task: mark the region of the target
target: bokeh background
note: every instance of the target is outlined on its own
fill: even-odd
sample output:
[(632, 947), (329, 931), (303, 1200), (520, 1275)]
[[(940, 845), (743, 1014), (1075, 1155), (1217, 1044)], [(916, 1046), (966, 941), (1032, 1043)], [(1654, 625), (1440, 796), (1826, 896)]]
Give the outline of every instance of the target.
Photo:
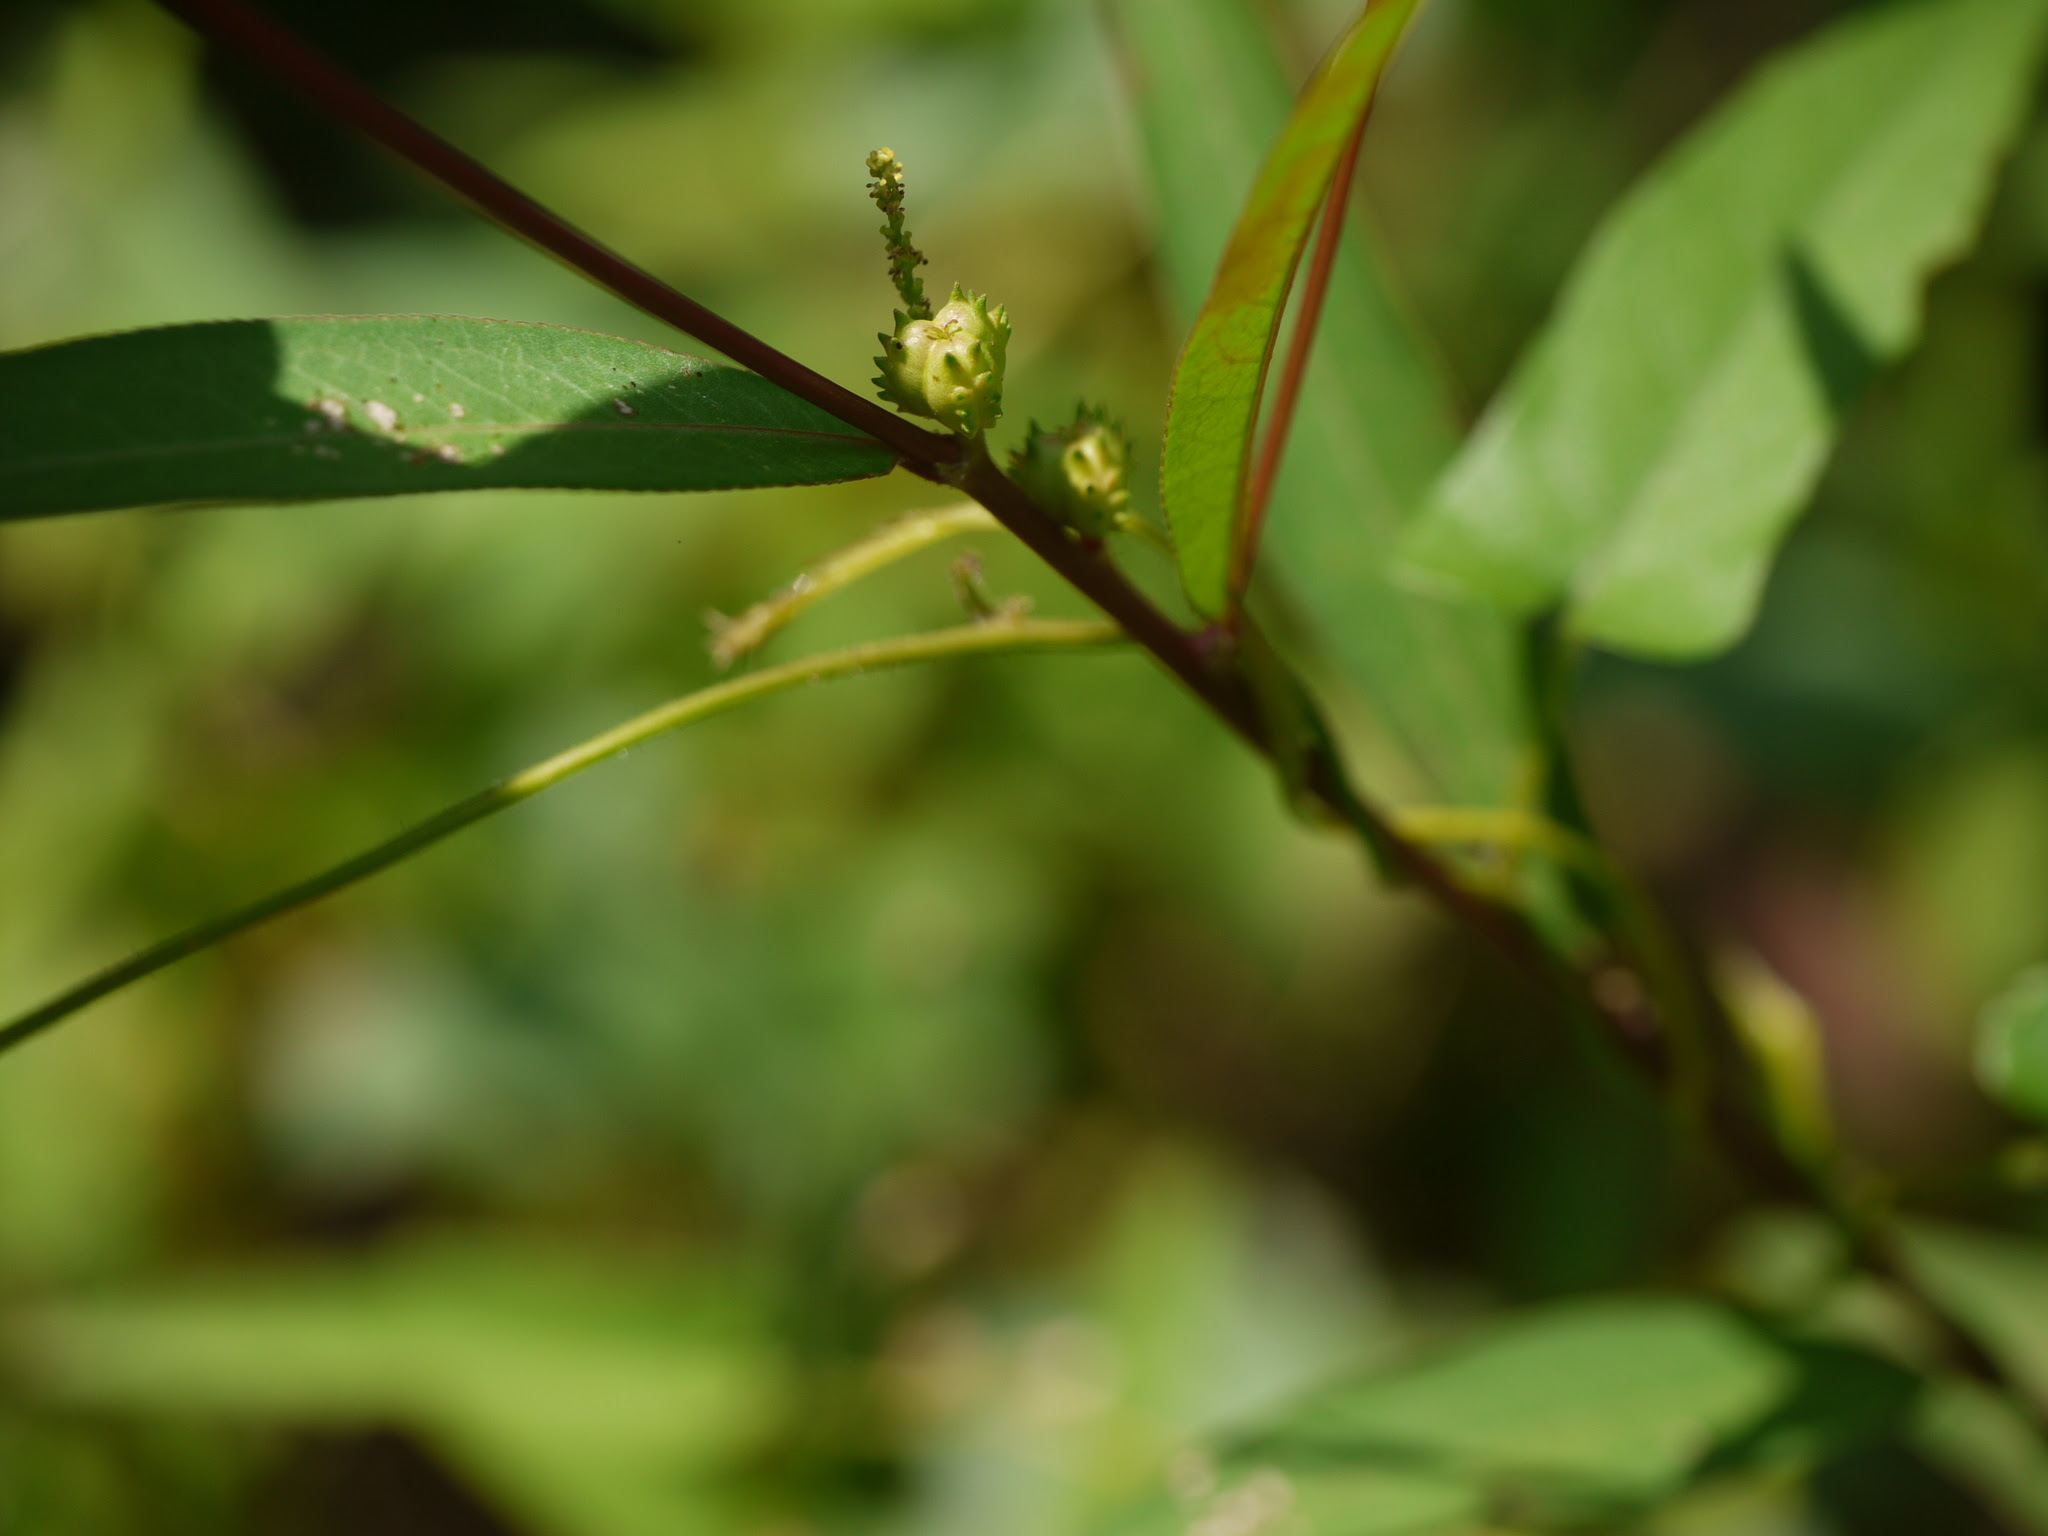
[[(1188, 1441), (1336, 1373), (1405, 1358), (1508, 1305), (1590, 1289), (1711, 1282), (1770, 1243), (1721, 1174), (1663, 1129), (1662, 1113), (1419, 907), (1376, 890), (1352, 847), (1292, 821), (1260, 768), (1138, 657), (995, 659), (805, 691), (646, 748), (332, 902), (179, 967), (0, 1062), (0, 1531), (30, 1533), (1077, 1534), (1169, 1473)], [(683, 498), (518, 494), (69, 518), (0, 528), (0, 1011), (23, 1006), (131, 947), (335, 859), (497, 776), (711, 676), (702, 614), (736, 610), (932, 488), (903, 476), (850, 487)], [(1751, 948), (1816, 1005), (1849, 1138), (1937, 1208), (1984, 1210), (1968, 1171), (2005, 1133), (1966, 1070), (1974, 1009), (2048, 945), (2048, 488), (2042, 372), (2048, 275), (2048, 126), (2016, 157), (1981, 251), (1935, 286), (1926, 344), (1860, 411), (1747, 644), (1700, 669), (1593, 665), (1576, 730), (1600, 821), (1705, 942)], [(1012, 311), (1011, 426), (1101, 399), (1153, 458), (1175, 338), (1149, 257), (1148, 208), (1113, 33), (1087, 0), (271, 0), (271, 5), (432, 125), (689, 292), (855, 387), (890, 304), (861, 161), (879, 143), (902, 153), (931, 278), (988, 289)], [(446, 312), (566, 323), (665, 341), (659, 328), (476, 220), (135, 0), (11, 0), (0, 12), (0, 346), (158, 322), (285, 313)], [(1805, 0), (1436, 0), (1395, 76), (1370, 142), (1360, 200), (1468, 408), (1501, 379), (1602, 209), (1757, 59), (1844, 8)], [(1686, 1531), (1857, 1533), (1993, 1530), (1966, 1497), (1896, 1447), (1684, 1516)], [(812, 612), (778, 653), (947, 623), (958, 611), (936, 551)], [(1340, 0), (1272, 0), (1260, 10), (1297, 76), (1346, 19)], [(991, 586), (1078, 611), (1020, 555), (984, 539)]]

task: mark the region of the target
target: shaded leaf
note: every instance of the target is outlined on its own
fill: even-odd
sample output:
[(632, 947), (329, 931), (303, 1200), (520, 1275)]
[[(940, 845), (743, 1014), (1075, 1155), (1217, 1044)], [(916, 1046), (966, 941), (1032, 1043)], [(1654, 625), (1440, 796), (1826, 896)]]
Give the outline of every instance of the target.
[(1790, 1338), (1777, 1341), (1797, 1374), (1794, 1386), (1768, 1414), (1716, 1448), (1697, 1470), (1702, 1477), (1759, 1465), (1813, 1465), (1845, 1450), (1882, 1441), (1908, 1425), (1922, 1401), (1924, 1380), (1896, 1363), (1855, 1347), (1823, 1339)]
[(1750, 622), (1776, 545), (1814, 487), (1843, 414), (1880, 367), (1900, 357), (1918, 335), (1925, 278), (1967, 247), (1982, 216), (1998, 161), (2023, 119), (2048, 17), (2043, 0), (1926, 0), (1856, 15), (1773, 63), (1687, 141), (1612, 213), (1568, 283), (1557, 310), (1438, 489), (1409, 544), (1415, 573), (1522, 615), (1565, 601), (1578, 633), (1615, 649), (1673, 657), (1706, 655), (1734, 642)]
[(1230, 551), (1243, 510), (1244, 487), (1265, 376), (1295, 271), (1346, 145), (1369, 102), (1418, 0), (1376, 0), (1345, 33), (1303, 91), (1253, 186), (1177, 365), (1167, 426), (1162, 471), (1163, 493), (1186, 587), (1195, 607), (1214, 616), (1226, 608)]
[(704, 1527), (717, 1474), (768, 1436), (784, 1407), (784, 1383), (764, 1324), (731, 1280), (615, 1255), (604, 1258), (466, 1239), (412, 1243), (376, 1256), (46, 1302), (16, 1311), (0, 1339), (0, 1359), (36, 1399), (106, 1412), (217, 1418), (298, 1427), (403, 1428), (421, 1435), (499, 1502), (540, 1528), (587, 1536), (630, 1536)]
[(0, 354), (0, 518), (188, 501), (321, 499), (494, 487), (537, 487), (673, 491), (830, 482), (887, 473), (894, 459), (882, 446), (750, 372), (627, 340), (554, 326), (452, 317), (371, 316), (227, 322), (135, 331)]
[(2023, 1408), (2009, 1397), (1966, 1378), (1954, 1377), (1934, 1383), (1924, 1395), (1913, 1438), (1914, 1446), (1935, 1465), (1999, 1513), (2014, 1531), (2048, 1536), (2048, 1452), (2039, 1431)]
[(1904, 1253), (1916, 1278), (1947, 1308), (1977, 1331), (2010, 1373), (2039, 1405), (2048, 1406), (2048, 1243), (1925, 1222), (1912, 1224), (1903, 1234)]
[[(1419, 340), (1390, 296), (1367, 231), (1355, 221), (1337, 255), (1317, 343), (1271, 506), (1261, 564), (1313, 630), (1312, 641), (1371, 704), (1436, 796), (1489, 802), (1508, 795), (1521, 736), (1522, 709), (1509, 626), (1489, 612), (1416, 593), (1389, 581), (1386, 568), (1408, 511), (1418, 505), (1457, 444), (1453, 410)], [(1115, 0), (1111, 8), (1147, 158), (1158, 227), (1158, 256), (1172, 305), (1183, 319), (1198, 312), (1241, 202), (1258, 175), (1261, 149), (1280, 134), (1291, 96), (1271, 40), (1246, 0)]]
[(1977, 1061), (1979, 1078), (1986, 1090), (2016, 1112), (2048, 1123), (2048, 968), (2035, 968), (2022, 976), (1987, 1008), (1980, 1025)]

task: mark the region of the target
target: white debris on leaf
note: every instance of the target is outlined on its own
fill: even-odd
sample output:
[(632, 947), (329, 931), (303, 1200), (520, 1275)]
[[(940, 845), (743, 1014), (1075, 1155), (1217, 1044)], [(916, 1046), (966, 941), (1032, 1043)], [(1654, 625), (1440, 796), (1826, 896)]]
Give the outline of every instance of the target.
[(364, 412), (379, 430), (386, 433), (393, 433), (397, 430), (399, 423), (397, 412), (390, 406), (378, 400), (371, 399), (364, 401)]
[(347, 425), (347, 411), (343, 400), (325, 397), (316, 397), (308, 402), (308, 410), (315, 414), (304, 423), (306, 432), (315, 433), (325, 430), (344, 431)]
[(631, 417), (636, 414), (635, 408), (620, 398), (613, 398), (612, 403), (621, 416)]
[(449, 406), (449, 412), (452, 419), (460, 420), (466, 417), (466, 408), (458, 402), (452, 402)]

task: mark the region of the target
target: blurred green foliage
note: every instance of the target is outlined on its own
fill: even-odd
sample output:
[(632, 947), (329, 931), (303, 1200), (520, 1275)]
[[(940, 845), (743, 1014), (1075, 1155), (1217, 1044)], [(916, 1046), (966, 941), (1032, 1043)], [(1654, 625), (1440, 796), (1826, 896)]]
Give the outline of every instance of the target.
[[(1754, 1219), (1656, 1107), (1414, 904), (1373, 889), (1351, 848), (1291, 822), (1259, 766), (1136, 657), (1006, 659), (821, 688), (635, 754), (354, 893), (172, 972), (7, 1060), (0, 1072), (0, 1531), (49, 1532), (979, 1533), (1062, 1536), (1204, 1474), (1185, 1447), (1339, 1374), (1416, 1357), (1513, 1303), (1657, 1283), (1720, 1288), (1855, 1343), (1901, 1338), (1882, 1295), (1832, 1294), (1811, 1233)], [(739, 611), (818, 554), (933, 493), (898, 477), (820, 490), (657, 498), (526, 493), (74, 519), (0, 528), (0, 1009), (30, 1002), (137, 943), (303, 873), (514, 767), (711, 676), (700, 614)], [(1836, 1112), (1849, 1141), (1950, 1212), (2048, 1235), (2041, 1195), (1957, 1178), (2008, 1130), (1970, 1084), (1970, 1021), (2048, 942), (2048, 460), (2041, 380), (2048, 277), (2048, 125), (2034, 121), (1979, 252), (1935, 286), (1924, 344), (1860, 409), (1743, 647), (1702, 668), (1598, 663), (1575, 727), (1599, 823), (1703, 936), (1754, 955), (1808, 999), (1827, 1034)], [(1175, 340), (1118, 50), (1085, 0), (417, 0), (356, 7), (276, 6), (430, 122), (596, 233), (784, 348), (857, 387), (890, 300), (860, 166), (884, 142), (903, 154), (930, 276), (997, 294), (1013, 316), (1009, 424), (1107, 401), (1152, 464)], [(0, 347), (165, 321), (296, 313), (433, 312), (548, 321), (665, 341), (652, 324), (457, 212), (133, 0), (44, 1), (0, 14)], [(1460, 401), (1476, 407), (1499, 382), (1595, 220), (1653, 155), (1765, 54), (1843, 7), (1671, 0), (1438, 0), (1398, 68), (1368, 144), (1362, 196)], [(1819, 1447), (1816, 1477), (1756, 1453), (1634, 1530), (1829, 1533), (2039, 1529), (2048, 1481), (1996, 1407), (1957, 1390)], [(936, 552), (808, 614), (779, 652), (941, 623), (954, 608)], [(2027, 1310), (2039, 1258), (1932, 1236), (1926, 1259), (2048, 1369)], [(1652, 1309), (1717, 1386), (1694, 1439), (1742, 1420), (1784, 1369), (1753, 1340)], [(1335, 0), (1252, 7), (1298, 72), (1348, 17)], [(990, 585), (1078, 611), (1021, 553), (987, 539)], [(1375, 1392), (1428, 1396), (1428, 1368)]]

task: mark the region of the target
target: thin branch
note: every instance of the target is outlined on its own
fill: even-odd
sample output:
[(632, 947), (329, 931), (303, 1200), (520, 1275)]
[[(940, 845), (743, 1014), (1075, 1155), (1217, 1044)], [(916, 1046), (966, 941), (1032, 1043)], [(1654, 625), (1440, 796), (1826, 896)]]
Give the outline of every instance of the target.
[(954, 485), (990, 509), (1004, 526), (1121, 627), (1259, 751), (1267, 749), (1243, 678), (1211, 663), (1210, 652), (1145, 598), (1100, 551), (1084, 546), (1000, 472), (980, 449), (964, 455), (959, 439), (927, 431), (814, 372), (620, 257), (378, 97), (287, 29), (240, 0), (158, 0), (201, 31), (244, 52), (279, 80), (461, 196), (483, 213), (641, 309), (707, 344), (846, 423), (879, 438), (918, 474)]
[(691, 299), (580, 230), (384, 100), (279, 23), (240, 0), (159, 0), (160, 4), (206, 34), (235, 46), (295, 90), (464, 198), (487, 217), (555, 257), (630, 304), (718, 350), (726, 356), (886, 444), (914, 466), (929, 468), (955, 463), (961, 455), (953, 438), (929, 432), (875, 402), (848, 390)]
[(751, 653), (811, 605), (876, 571), (959, 534), (1001, 529), (991, 514), (977, 503), (965, 502), (946, 507), (910, 513), (887, 523), (866, 538), (830, 554), (808, 567), (780, 590), (734, 617), (712, 614), (711, 654), (715, 663), (724, 670)]
[(1287, 356), (1269, 407), (1266, 430), (1247, 483), (1246, 500), (1231, 553), (1228, 589), (1231, 608), (1226, 620), (1233, 622), (1253, 570), (1274, 485), (1300, 395), (1345, 222), (1345, 215), (1363, 138), (1372, 113), (1368, 103), (1338, 161), (1327, 196)]
[(677, 698), (461, 800), (380, 844), (304, 880), (142, 949), (0, 1027), (0, 1053), (19, 1045), (94, 1002), (209, 947), (354, 884), (436, 844), (461, 829), (530, 798), (580, 772), (658, 736), (758, 699), (826, 680), (971, 654), (1084, 648), (1115, 644), (1124, 638), (1117, 626), (1096, 621), (1007, 620), (972, 624), (888, 641), (872, 642), (770, 668)]

